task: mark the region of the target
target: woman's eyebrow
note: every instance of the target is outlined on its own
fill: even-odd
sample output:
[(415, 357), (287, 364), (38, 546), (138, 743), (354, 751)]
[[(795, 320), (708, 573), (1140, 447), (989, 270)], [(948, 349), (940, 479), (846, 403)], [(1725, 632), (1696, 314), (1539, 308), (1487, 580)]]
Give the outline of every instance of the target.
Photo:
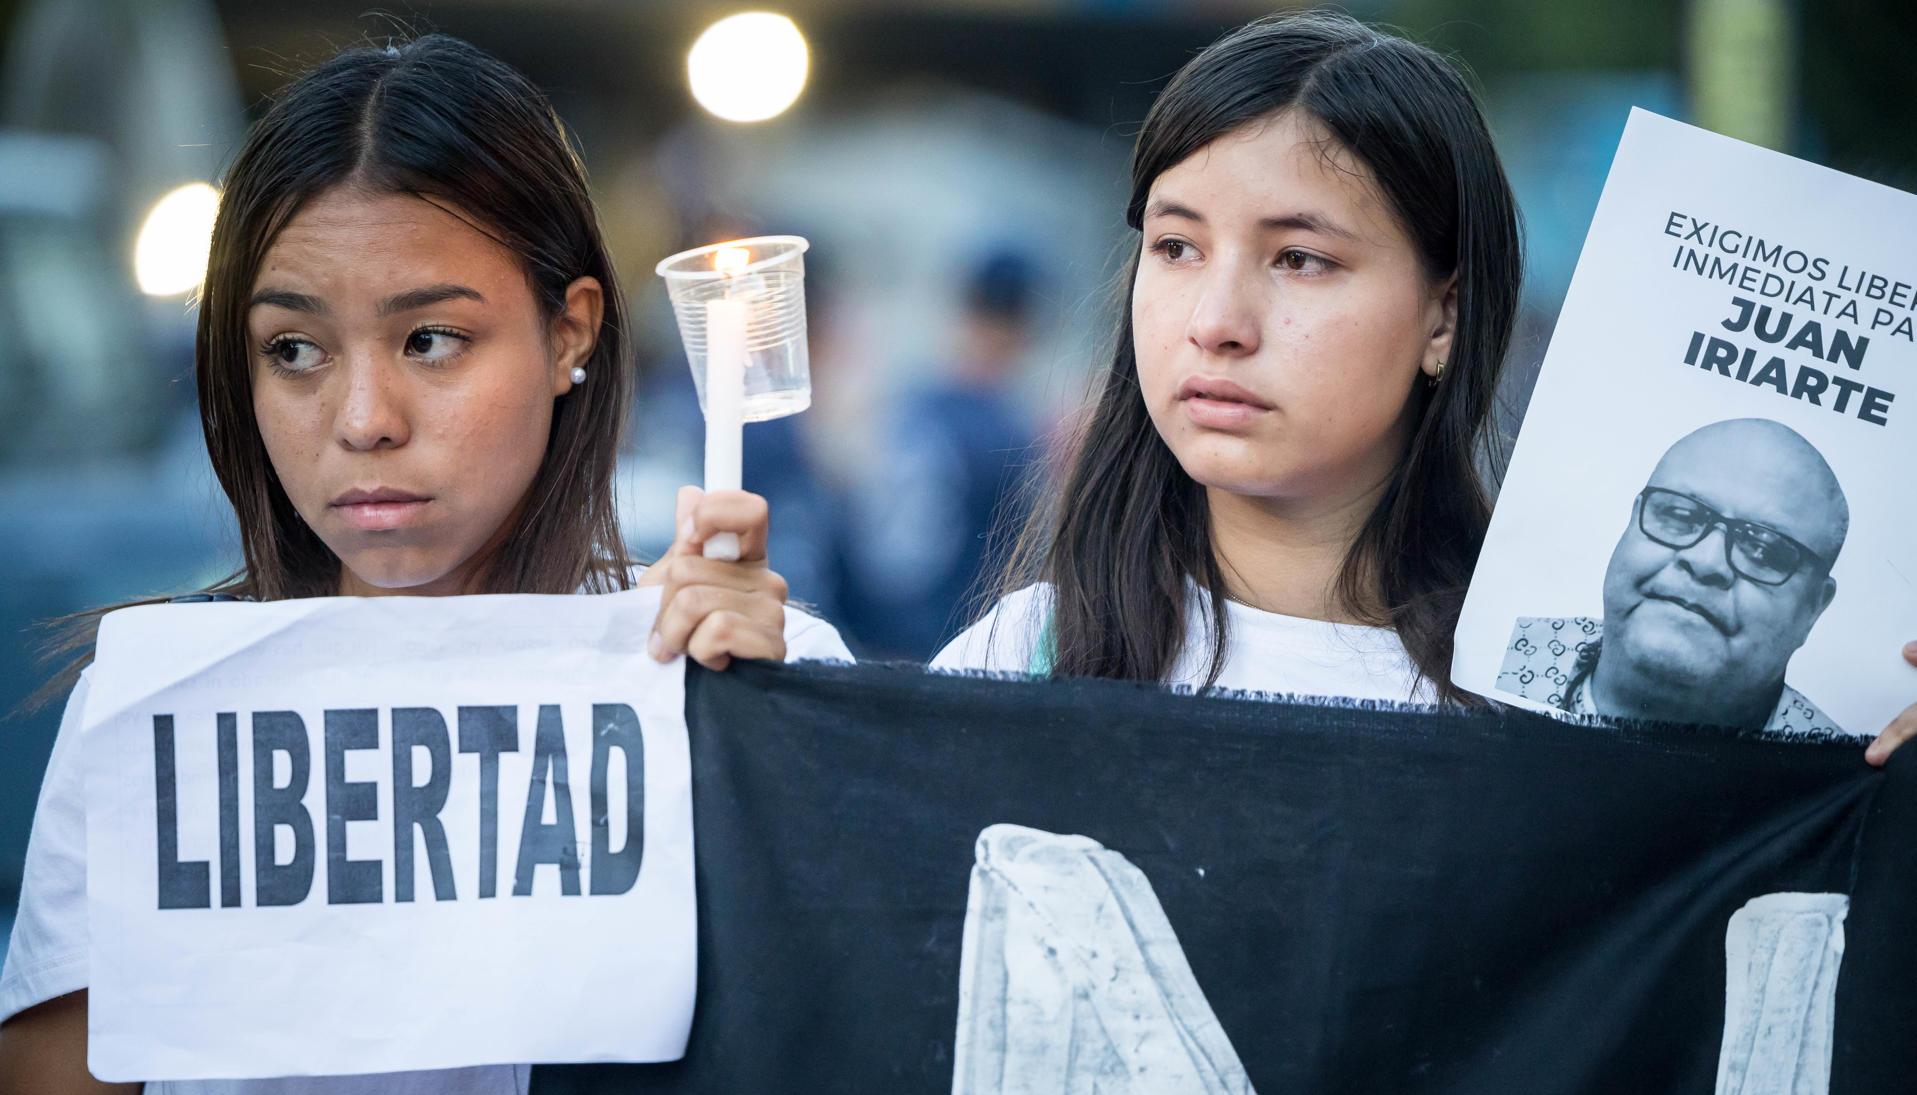
[(1205, 223), (1205, 218), (1193, 209), (1177, 202), (1166, 199), (1156, 199), (1148, 206), (1144, 215), (1146, 219), (1164, 216), (1180, 218), (1200, 224)]
[[(1312, 231), (1362, 243), (1361, 237), (1322, 214), (1308, 211), (1260, 218), (1259, 225), (1262, 229), (1292, 229)], [(1172, 217), (1191, 221), (1198, 224), (1205, 224), (1205, 217), (1188, 206), (1169, 199), (1157, 199), (1146, 208), (1145, 218)]]
[(294, 311), (318, 315), (328, 314), (329, 310), (325, 302), (316, 297), (287, 290), (273, 289), (263, 289), (253, 295), (247, 304), (249, 309), (264, 305), (270, 305)]
[[(468, 299), (483, 304), (487, 301), (480, 292), (470, 287), (453, 283), (442, 283), (405, 291), (388, 298), (379, 305), (379, 315), (386, 316), (417, 309), (455, 299)], [(248, 308), (266, 305), (317, 315), (329, 314), (330, 310), (326, 303), (318, 297), (286, 290), (268, 288), (255, 293), (249, 301)]]
[(1278, 216), (1265, 217), (1260, 220), (1260, 226), (1267, 229), (1297, 229), (1317, 232), (1356, 242), (1363, 242), (1357, 234), (1339, 225), (1324, 215), (1312, 212), (1301, 212)]
[(409, 290), (390, 297), (381, 303), (378, 310), (381, 316), (388, 316), (437, 304), (456, 299), (468, 299), (482, 304), (486, 303), (486, 298), (474, 288), (454, 283), (441, 283), (435, 285)]

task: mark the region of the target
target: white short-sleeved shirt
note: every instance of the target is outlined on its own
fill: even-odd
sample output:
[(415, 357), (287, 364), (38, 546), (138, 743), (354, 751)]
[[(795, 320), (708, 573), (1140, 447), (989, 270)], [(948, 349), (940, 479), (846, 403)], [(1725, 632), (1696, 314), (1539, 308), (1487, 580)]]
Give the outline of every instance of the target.
[[(26, 857), (20, 903), (0, 980), (0, 1023), (27, 1008), (82, 989), (88, 986), (88, 933), (86, 899), (86, 842), (83, 768), (80, 749), (80, 719), (88, 687), (88, 673), (83, 673), (68, 701), (40, 790)], [(146, 1083), (146, 1095), (526, 1095), (530, 1081), (530, 1065), (507, 1065), (358, 1076)], [(833, 625), (788, 607), (784, 627), (788, 661), (816, 660), (853, 661), (852, 655)]]
[[(1275, 614), (1230, 601), (1226, 605), (1228, 650), (1215, 687), (1229, 690), (1313, 697), (1340, 697), (1429, 704), (1436, 698), (1392, 629), (1334, 623)], [(1051, 587), (1041, 582), (1004, 597), (981, 619), (952, 640), (930, 664), (934, 670), (981, 670), (1027, 674), (1044, 668), (1035, 654), (1051, 620)], [(1193, 586), (1186, 613), (1186, 637), (1179, 657), (1165, 683), (1176, 688), (1202, 685), (1211, 657), (1207, 594)]]

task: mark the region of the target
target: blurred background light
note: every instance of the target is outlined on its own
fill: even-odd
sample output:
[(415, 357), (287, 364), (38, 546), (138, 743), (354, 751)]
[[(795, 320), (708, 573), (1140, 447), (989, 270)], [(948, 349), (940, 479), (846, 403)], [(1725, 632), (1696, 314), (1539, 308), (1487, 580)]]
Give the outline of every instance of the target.
[(175, 296), (197, 289), (205, 272), (220, 193), (206, 182), (194, 182), (175, 188), (162, 197), (146, 216), (138, 234), (134, 257), (136, 280), (142, 292), (150, 296)]
[(780, 115), (796, 101), (806, 84), (810, 56), (805, 38), (789, 17), (768, 12), (747, 12), (720, 19), (698, 37), (688, 54), (688, 76), (692, 93), (701, 106), (718, 117), (733, 122), (758, 122)]

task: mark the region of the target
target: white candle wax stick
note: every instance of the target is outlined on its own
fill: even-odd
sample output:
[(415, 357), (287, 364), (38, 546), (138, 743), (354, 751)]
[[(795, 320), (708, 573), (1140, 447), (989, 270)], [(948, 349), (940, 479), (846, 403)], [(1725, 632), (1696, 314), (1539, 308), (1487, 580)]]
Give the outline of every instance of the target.
[[(748, 311), (745, 301), (719, 299), (706, 302), (706, 394), (705, 490), (739, 490), (742, 486), (742, 437), (744, 406), (744, 371), (747, 359), (746, 334)], [(704, 557), (730, 561), (739, 559), (740, 547), (737, 533), (717, 533), (704, 543)]]

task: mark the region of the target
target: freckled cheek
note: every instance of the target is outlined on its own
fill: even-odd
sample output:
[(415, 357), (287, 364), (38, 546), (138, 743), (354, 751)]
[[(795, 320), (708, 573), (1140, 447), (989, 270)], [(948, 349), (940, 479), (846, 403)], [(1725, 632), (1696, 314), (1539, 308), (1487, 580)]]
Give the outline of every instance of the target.
[(1273, 337), (1283, 351), (1300, 361), (1319, 368), (1332, 367), (1341, 375), (1355, 379), (1368, 372), (1378, 353), (1362, 319), (1340, 312), (1327, 314), (1321, 310), (1300, 308), (1286, 311), (1279, 319)]
[(1402, 375), (1418, 363), (1423, 342), (1416, 301), (1403, 299), (1396, 293), (1354, 286), (1351, 292), (1303, 298), (1290, 314), (1296, 322), (1287, 333), (1310, 341), (1316, 352), (1336, 359), (1348, 375), (1369, 380)]
[(1147, 300), (1142, 295), (1134, 304), (1133, 327), (1134, 352), (1137, 358), (1141, 388), (1149, 406), (1171, 398), (1176, 382), (1176, 361), (1179, 347), (1184, 343), (1187, 315), (1174, 300), (1160, 298)]
[(1310, 323), (1294, 317), (1289, 327), (1282, 318), (1275, 323), (1275, 333), (1268, 337), (1263, 357), (1271, 393), (1294, 418), (1300, 417), (1322, 429), (1351, 418), (1363, 398), (1336, 343)]
[(1313, 407), (1328, 433), (1361, 432), (1376, 433), (1398, 420), (1409, 392), (1409, 379), (1416, 366), (1416, 346), (1409, 347), (1399, 331), (1382, 331), (1378, 325), (1346, 314), (1326, 317), (1295, 316), (1290, 327), (1280, 323), (1281, 352), (1291, 365), (1293, 391)]
[(263, 395), (255, 400), (256, 422), (273, 471), (297, 510), (310, 519), (326, 501), (316, 496), (323, 493), (321, 460), (325, 452), (326, 428), (325, 420), (319, 409)]
[(439, 455), (438, 461), (448, 477), (470, 491), (495, 492), (513, 483), (530, 482), (544, 456), (550, 421), (550, 394), (516, 390), (493, 390), (465, 399), (432, 415), (428, 427)]

